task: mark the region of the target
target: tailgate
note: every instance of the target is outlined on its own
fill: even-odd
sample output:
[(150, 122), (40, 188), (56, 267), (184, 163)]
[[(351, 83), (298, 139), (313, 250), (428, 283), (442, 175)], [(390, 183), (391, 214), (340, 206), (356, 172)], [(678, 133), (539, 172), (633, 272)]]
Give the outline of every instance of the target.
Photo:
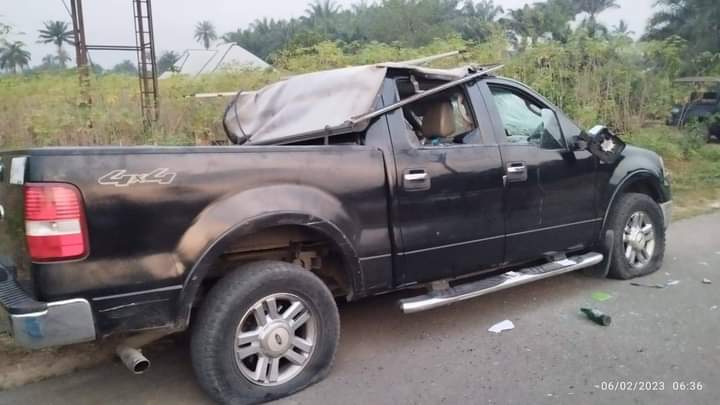
[(30, 274), (30, 261), (25, 240), (25, 232), (23, 206), (24, 193), (22, 183), (25, 177), (25, 169), (27, 158), (19, 153), (8, 152), (0, 154), (0, 265), (15, 270), (17, 279), (26, 291), (32, 293), (32, 284)]

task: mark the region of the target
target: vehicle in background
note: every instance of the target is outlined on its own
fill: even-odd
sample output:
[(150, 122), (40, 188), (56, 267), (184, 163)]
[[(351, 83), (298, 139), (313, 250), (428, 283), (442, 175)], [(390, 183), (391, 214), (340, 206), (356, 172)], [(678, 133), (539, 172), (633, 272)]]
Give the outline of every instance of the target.
[(707, 123), (708, 127), (707, 137), (709, 141), (711, 136), (720, 137), (720, 119), (712, 119), (720, 114), (720, 77), (685, 77), (675, 80), (676, 83), (690, 84), (694, 86), (695, 90), (691, 92), (686, 102), (681, 104), (674, 105), (668, 118), (666, 124), (672, 126), (682, 127), (693, 121), (703, 123)]

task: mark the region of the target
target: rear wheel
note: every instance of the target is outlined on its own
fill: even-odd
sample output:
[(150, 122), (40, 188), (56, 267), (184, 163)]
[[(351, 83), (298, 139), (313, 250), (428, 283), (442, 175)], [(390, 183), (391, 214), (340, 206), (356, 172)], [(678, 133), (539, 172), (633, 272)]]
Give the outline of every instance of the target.
[(193, 327), (191, 350), (193, 365), (200, 384), (218, 402), (226, 404), (251, 404), (284, 397), (315, 383), (327, 375), (333, 361), (339, 337), (339, 317), (333, 295), (317, 276), (297, 266), (289, 263), (265, 261), (242, 266), (218, 282), (208, 296)]
[(665, 248), (665, 232), (663, 214), (657, 203), (647, 195), (636, 193), (627, 193), (620, 196), (617, 202), (613, 207), (608, 223), (615, 235), (609, 275), (611, 277), (621, 279), (628, 279), (652, 273), (658, 270), (662, 264)]

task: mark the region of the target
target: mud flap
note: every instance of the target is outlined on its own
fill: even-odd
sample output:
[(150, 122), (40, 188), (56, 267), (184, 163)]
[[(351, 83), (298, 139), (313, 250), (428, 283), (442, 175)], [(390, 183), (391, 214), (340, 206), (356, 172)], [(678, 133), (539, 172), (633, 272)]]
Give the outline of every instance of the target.
[(596, 265), (582, 270), (585, 275), (597, 278), (606, 278), (608, 274), (613, 252), (614, 240), (614, 230), (606, 230), (602, 248), (603, 257), (604, 255), (603, 261)]

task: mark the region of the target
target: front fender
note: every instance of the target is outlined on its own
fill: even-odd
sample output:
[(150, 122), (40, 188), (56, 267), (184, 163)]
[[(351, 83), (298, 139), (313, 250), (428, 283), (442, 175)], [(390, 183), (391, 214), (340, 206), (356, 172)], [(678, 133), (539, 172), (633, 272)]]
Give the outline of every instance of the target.
[(361, 273), (357, 252), (355, 247), (360, 234), (356, 215), (333, 196), (317, 188), (287, 184), (280, 184), (251, 189), (224, 198), (212, 204), (199, 215), (181, 239), (176, 251), (178, 271), (184, 276), (183, 288), (179, 300), (178, 322), (186, 322), (199, 287), (208, 271), (233, 240), (267, 228), (284, 225), (298, 225), (311, 228), (327, 236), (342, 253), (346, 270), (353, 291), (358, 291), (362, 285)]
[(600, 206), (604, 208), (603, 224), (601, 228), (604, 232), (609, 214), (619, 195), (639, 182), (649, 188), (658, 203), (663, 203), (671, 200), (671, 194), (669, 185), (666, 179), (661, 158), (656, 153), (637, 147), (627, 146), (622, 158), (614, 167), (607, 183), (600, 196)]

